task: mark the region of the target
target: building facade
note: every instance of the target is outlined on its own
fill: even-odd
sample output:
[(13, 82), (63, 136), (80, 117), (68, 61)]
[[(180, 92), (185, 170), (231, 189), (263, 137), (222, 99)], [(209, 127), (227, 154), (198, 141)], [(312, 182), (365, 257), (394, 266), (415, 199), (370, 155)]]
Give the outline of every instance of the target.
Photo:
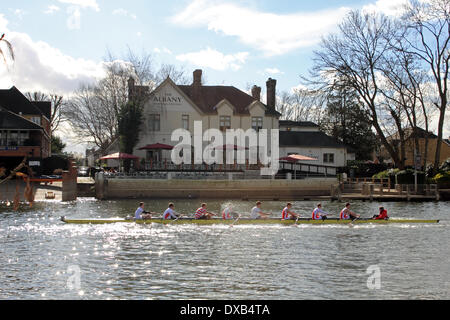
[(342, 167), (346, 166), (348, 161), (355, 159), (355, 154), (351, 152), (347, 146), (339, 142), (333, 138), (320, 131), (319, 127), (316, 123), (309, 122), (279, 121), (280, 133), (280, 155), (285, 156), (293, 154), (298, 154), (316, 159), (318, 160), (309, 162), (314, 165), (337, 167)]
[(50, 121), (51, 115), (51, 102), (30, 102), (15, 86), (7, 90), (0, 90), (0, 158), (2, 163), (14, 165), (14, 163), (21, 162), (25, 156), (36, 166), (40, 165), (40, 160), (51, 156), (51, 125)]
[[(275, 109), (276, 80), (271, 79), (267, 80), (267, 105), (261, 102), (261, 88), (256, 86), (252, 87), (252, 96), (232, 86), (208, 86), (202, 85), (202, 70), (195, 70), (193, 74), (193, 83), (189, 85), (177, 85), (169, 77), (149, 94), (144, 110), (144, 119), (140, 131), (140, 138), (133, 154), (147, 160), (162, 161), (169, 159), (171, 152), (167, 150), (139, 150), (147, 145), (159, 143), (173, 146), (177, 145), (178, 141), (171, 141), (172, 132), (177, 129), (187, 129), (194, 137), (194, 121), (202, 122), (202, 133), (209, 129), (218, 129), (224, 132), (228, 129), (241, 129), (246, 130), (252, 128), (256, 130), (265, 129), (278, 129), (278, 120), (281, 115)], [(130, 81), (130, 90), (131, 100), (134, 93), (134, 82)], [(208, 141), (203, 143), (207, 145)]]
[[(438, 137), (433, 133), (425, 130), (421, 128), (417, 128), (417, 138), (419, 146), (418, 154), (420, 155), (421, 165), (425, 165), (434, 164), (436, 150), (438, 141)], [(405, 166), (409, 166), (413, 167), (415, 164), (414, 156), (415, 152), (415, 145), (414, 130), (411, 128), (405, 128)], [(440, 164), (450, 158), (450, 144), (448, 140), (444, 139), (441, 142), (441, 150), (439, 162)], [(387, 138), (389, 142), (393, 144), (396, 149), (401, 155), (401, 144), (397, 133)], [(384, 146), (382, 146), (380, 152), (380, 156), (388, 163), (394, 163)], [(425, 150), (427, 150), (426, 155), (427, 155), (425, 160)]]

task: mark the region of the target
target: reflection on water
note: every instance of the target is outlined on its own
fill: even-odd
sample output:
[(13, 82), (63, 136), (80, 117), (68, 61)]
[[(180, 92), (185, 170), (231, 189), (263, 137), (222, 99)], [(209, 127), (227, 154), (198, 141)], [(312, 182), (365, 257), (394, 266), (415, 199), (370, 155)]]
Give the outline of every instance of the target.
[[(322, 226), (302, 225), (298, 227), (274, 226), (214, 226), (172, 225), (168, 226), (123, 224), (111, 225), (66, 225), (59, 221), (60, 216), (75, 218), (99, 218), (122, 217), (133, 213), (137, 206), (136, 201), (114, 201), (102, 202), (91, 199), (81, 199), (73, 203), (45, 202), (17, 213), (0, 204), (0, 299), (266, 299), (389, 299), (406, 298), (423, 299), (450, 298), (450, 250), (447, 245), (450, 234), (449, 210), (447, 203), (384, 203), (391, 216), (442, 219), (440, 225), (358, 225), (353, 228), (336, 225)], [(367, 267), (377, 265), (381, 270), (381, 290), (367, 289)], [(353, 207), (354, 211), (368, 217), (375, 214), (380, 203), (358, 202)], [(200, 205), (199, 201), (176, 201), (176, 211), (191, 215)], [(310, 201), (294, 202), (294, 209), (306, 216), (310, 215), (315, 203)], [(248, 213), (255, 203), (233, 200), (234, 211)], [(262, 209), (279, 215), (284, 203), (278, 202), (265, 202)], [(167, 206), (167, 201), (148, 201), (147, 208), (161, 213)], [(210, 211), (220, 212), (225, 202), (212, 200), (207, 205)], [(343, 203), (323, 203), (327, 211), (338, 213)], [(72, 270), (80, 270), (79, 283), (73, 281), (76, 274)]]

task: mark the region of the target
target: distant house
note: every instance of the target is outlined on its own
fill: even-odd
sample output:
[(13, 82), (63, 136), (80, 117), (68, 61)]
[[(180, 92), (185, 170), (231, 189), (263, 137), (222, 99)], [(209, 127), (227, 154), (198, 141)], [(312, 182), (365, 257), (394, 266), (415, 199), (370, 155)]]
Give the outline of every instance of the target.
[(16, 87), (6, 90), (0, 90), (0, 162), (13, 165), (21, 161), (26, 156), (36, 166), (40, 166), (40, 160), (51, 156), (51, 126), (50, 122), (51, 114), (51, 102), (30, 102)]
[[(434, 163), (438, 137), (433, 133), (425, 130), (421, 128), (417, 128), (417, 132), (419, 145), (419, 153), (421, 157), (421, 163), (432, 164)], [(405, 166), (414, 166), (414, 151), (415, 149), (414, 132), (412, 128), (405, 128)], [(449, 139), (443, 139), (441, 143), (441, 153), (439, 162), (442, 163), (450, 157), (450, 146)], [(398, 133), (388, 137), (387, 140), (395, 146), (393, 147), (400, 152), (401, 148)], [(390, 155), (383, 146), (380, 151), (380, 154), (383, 159), (387, 159), (386, 162), (392, 162)], [(424, 159), (425, 153), (425, 145), (428, 138), (427, 159)]]
[(346, 166), (348, 160), (355, 160), (355, 154), (353, 150), (344, 144), (329, 136), (320, 130), (318, 125), (312, 122), (306, 122), (284, 121), (279, 121), (280, 135), (280, 157), (287, 156), (293, 154), (298, 154), (318, 159), (317, 161), (310, 162), (313, 164), (340, 167)]

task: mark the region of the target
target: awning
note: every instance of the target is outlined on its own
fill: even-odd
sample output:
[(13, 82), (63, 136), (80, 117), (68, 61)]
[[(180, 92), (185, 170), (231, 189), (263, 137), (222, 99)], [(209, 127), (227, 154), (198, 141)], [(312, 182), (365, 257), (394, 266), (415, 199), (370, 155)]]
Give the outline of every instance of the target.
[(293, 162), (302, 161), (318, 161), (318, 159), (305, 156), (296, 154), (292, 155), (290, 155), (286, 157), (281, 158), (278, 160), (283, 161)]
[(154, 144), (150, 144), (145, 146), (141, 148), (138, 149), (140, 150), (172, 150), (174, 147), (170, 145), (158, 143)]
[(116, 159), (114, 160), (131, 159), (139, 159), (139, 157), (130, 154), (124, 153), (114, 153), (100, 158), (100, 160), (111, 160)]

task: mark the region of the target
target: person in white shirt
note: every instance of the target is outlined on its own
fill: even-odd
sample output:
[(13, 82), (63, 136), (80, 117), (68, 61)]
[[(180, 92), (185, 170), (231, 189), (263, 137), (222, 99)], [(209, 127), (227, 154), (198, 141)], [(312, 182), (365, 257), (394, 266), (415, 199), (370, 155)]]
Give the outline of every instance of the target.
[(168, 209), (164, 212), (163, 217), (164, 220), (170, 220), (175, 219), (175, 220), (179, 218), (179, 216), (181, 215), (174, 211), (174, 205), (173, 203), (169, 203)]
[(135, 217), (133, 217), (137, 220), (152, 219), (152, 215), (151, 212), (148, 212), (144, 210), (144, 203), (142, 202), (140, 202), (139, 206), (135, 212)]
[(322, 210), (322, 205), (319, 203), (315, 209), (313, 210), (312, 215), (312, 219), (315, 220), (326, 220), (329, 213), (326, 212)]
[(259, 200), (256, 204), (256, 205), (251, 211), (251, 218), (254, 219), (268, 219), (270, 214), (271, 213), (264, 213), (261, 208), (262, 203)]
[(233, 219), (234, 214), (233, 209), (231, 205), (229, 205), (223, 210), (222, 215), (222, 219), (225, 220), (229, 220)]

